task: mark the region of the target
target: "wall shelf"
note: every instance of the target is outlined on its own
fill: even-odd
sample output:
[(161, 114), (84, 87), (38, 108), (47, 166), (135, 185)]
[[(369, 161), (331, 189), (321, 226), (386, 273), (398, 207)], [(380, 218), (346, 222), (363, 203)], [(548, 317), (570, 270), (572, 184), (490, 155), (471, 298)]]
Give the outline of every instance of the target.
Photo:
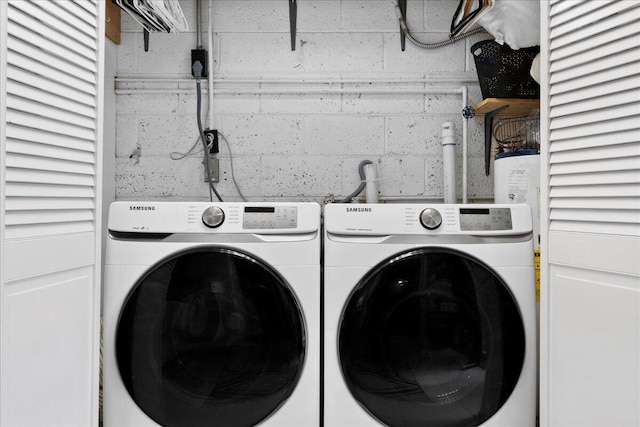
[(525, 117), (530, 115), (533, 110), (539, 110), (540, 103), (539, 99), (505, 98), (486, 98), (474, 107), (475, 114), (484, 115), (485, 135), (485, 175), (489, 177), (490, 171), (491, 147), (493, 122), (494, 116), (500, 115), (505, 116), (516, 116)]
[(497, 113), (500, 115), (523, 116), (528, 116), (532, 110), (539, 109), (540, 103), (539, 99), (506, 98), (486, 98), (474, 107), (476, 114), (487, 114), (506, 106), (506, 108)]

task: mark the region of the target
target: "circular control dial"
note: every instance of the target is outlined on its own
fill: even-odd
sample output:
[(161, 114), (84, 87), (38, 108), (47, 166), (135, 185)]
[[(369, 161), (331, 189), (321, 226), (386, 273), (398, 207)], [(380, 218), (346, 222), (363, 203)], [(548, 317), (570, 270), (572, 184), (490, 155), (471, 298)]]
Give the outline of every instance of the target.
[(224, 211), (220, 208), (216, 206), (211, 206), (204, 211), (202, 215), (202, 221), (204, 225), (210, 228), (216, 228), (220, 226), (224, 222), (225, 216)]
[(438, 210), (431, 208), (426, 208), (421, 212), (420, 217), (420, 222), (425, 229), (433, 230), (437, 229), (442, 223), (442, 217)]

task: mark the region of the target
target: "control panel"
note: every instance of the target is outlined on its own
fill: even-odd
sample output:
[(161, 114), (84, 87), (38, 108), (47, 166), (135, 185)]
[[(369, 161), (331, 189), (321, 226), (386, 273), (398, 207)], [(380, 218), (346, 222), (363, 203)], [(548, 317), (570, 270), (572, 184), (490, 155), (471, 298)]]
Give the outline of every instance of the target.
[(461, 231), (486, 231), (509, 230), (513, 228), (511, 213), (511, 209), (507, 208), (461, 208), (459, 214)]
[(270, 235), (283, 234), (301, 234), (317, 232), (320, 226), (321, 213), (319, 204), (308, 202), (276, 202), (228, 203), (194, 202), (190, 203), (178, 202), (148, 202), (115, 202), (110, 205), (109, 230), (120, 232), (165, 233), (213, 233), (266, 234)]
[(242, 229), (289, 229), (297, 227), (297, 216), (298, 210), (296, 206), (245, 206), (243, 212)]
[(500, 205), (478, 204), (474, 205), (440, 204), (371, 204), (354, 206), (350, 205), (330, 204), (325, 207), (325, 229), (331, 234), (372, 236), (393, 235), (496, 235), (518, 235), (531, 232), (531, 214), (526, 205)]
[[(513, 227), (510, 208), (460, 208), (458, 212), (458, 221), (461, 231), (491, 231), (512, 230)], [(422, 226), (429, 230), (434, 230), (441, 226), (443, 222), (443, 217), (437, 209), (429, 207), (423, 210), (420, 214), (419, 220)], [(444, 213), (450, 215), (450, 211)], [(455, 222), (455, 218), (454, 220), (449, 222)]]

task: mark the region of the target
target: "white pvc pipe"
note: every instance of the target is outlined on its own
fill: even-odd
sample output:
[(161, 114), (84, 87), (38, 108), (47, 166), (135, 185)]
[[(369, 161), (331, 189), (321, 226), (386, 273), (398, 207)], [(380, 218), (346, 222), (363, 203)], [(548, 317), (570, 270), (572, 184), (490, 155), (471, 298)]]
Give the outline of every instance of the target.
[[(462, 203), (465, 204), (467, 203), (468, 195), (468, 188), (467, 184), (468, 178), (468, 119), (464, 118), (463, 117), (462, 152), (463, 157), (462, 162), (463, 162), (462, 169)], [(461, 86), (462, 100), (462, 105), (463, 109), (467, 106), (468, 100), (468, 90), (466, 86)]]
[[(431, 76), (416, 78), (412, 77), (404, 78), (386, 78), (374, 77), (344, 78), (332, 76), (306, 77), (271, 77), (267, 78), (257, 77), (221, 77), (220, 76), (211, 80), (215, 83), (254, 83), (259, 84), (263, 83), (272, 84), (357, 84), (380, 83), (415, 83), (419, 84), (450, 83), (472, 83), (477, 80), (477, 75), (466, 77), (466, 75), (455, 76)], [(147, 82), (151, 81), (156, 82), (183, 83), (190, 84), (194, 78), (169, 78), (156, 74), (137, 74), (132, 76), (120, 75), (116, 77), (116, 82)]]
[[(244, 89), (215, 89), (209, 92), (216, 94), (320, 94), (404, 94), (408, 95), (415, 94), (460, 94), (460, 89), (415, 89), (393, 88), (343, 89), (345, 88), (311, 88), (307, 89), (301, 88), (246, 88)], [(194, 89), (184, 89), (177, 88), (173, 89), (116, 89), (115, 94), (151, 94), (174, 93), (195, 93)]]
[(455, 126), (453, 122), (446, 122), (442, 124), (442, 138), (443, 160), (443, 193), (444, 203), (449, 204), (453, 204), (457, 203), (456, 192), (456, 164), (455, 159), (456, 155)]
[(366, 187), (365, 185), (365, 195), (366, 203), (378, 203), (378, 195), (377, 176), (375, 164), (366, 164), (363, 169), (364, 169)]

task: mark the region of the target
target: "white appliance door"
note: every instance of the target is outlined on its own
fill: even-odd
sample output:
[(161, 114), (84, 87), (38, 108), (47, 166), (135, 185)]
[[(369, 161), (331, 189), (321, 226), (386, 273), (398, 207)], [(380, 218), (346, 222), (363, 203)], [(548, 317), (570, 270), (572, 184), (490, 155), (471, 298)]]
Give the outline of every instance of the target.
[(355, 399), (373, 416), (387, 426), (474, 427), (480, 425), (494, 415), (507, 400), (518, 382), (524, 361), (525, 349), (525, 335), (523, 321), (517, 304), (505, 283), (487, 266), (473, 257), (447, 248), (430, 247), (409, 251), (389, 258), (372, 269), (354, 288), (342, 313), (338, 335), (340, 365), (345, 382)]
[(289, 285), (269, 266), (245, 253), (223, 248), (200, 248), (175, 255), (152, 268), (133, 288), (121, 312), (116, 335), (116, 355), (119, 372), (130, 395), (143, 412), (162, 427), (227, 426), (253, 426), (271, 415), (292, 393), (300, 377), (305, 357), (306, 332), (302, 310)]

